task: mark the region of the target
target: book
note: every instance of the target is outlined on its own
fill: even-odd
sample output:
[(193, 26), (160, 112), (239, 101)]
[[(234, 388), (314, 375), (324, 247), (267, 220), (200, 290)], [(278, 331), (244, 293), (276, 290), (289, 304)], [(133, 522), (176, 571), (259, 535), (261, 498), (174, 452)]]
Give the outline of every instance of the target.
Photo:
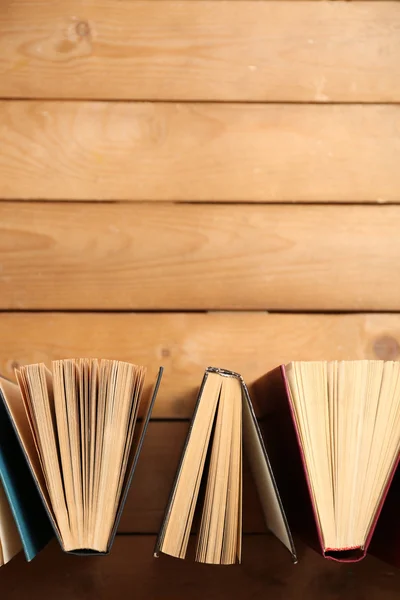
[(256, 383), (254, 388), (264, 416), (261, 422), (272, 465), (291, 529), (297, 531), (304, 541), (330, 559), (343, 562), (360, 561), (366, 554), (398, 463), (400, 446), (400, 363), (390, 361), (361, 360), (357, 361), (330, 361), (292, 362), (273, 371)]
[[(2, 401), (0, 401), (0, 566), (5, 565), (23, 548), (27, 561), (32, 560), (54, 536), (47, 515), (32, 477), (8, 414)], [(12, 399), (19, 396), (19, 387), (4, 378), (0, 378), (0, 397), (7, 393)]]
[(22, 548), (22, 542), (18, 532), (17, 527), (12, 514), (11, 508), (6, 495), (3, 485), (0, 482), (0, 566), (7, 564)]
[(239, 374), (223, 369), (209, 367), (206, 371), (201, 385), (189, 430), (154, 552), (156, 558), (162, 553), (185, 559), (197, 503), (201, 504), (199, 497), (201, 482), (205, 485), (205, 490), (197, 542), (196, 561), (211, 564), (233, 564), (241, 561), (242, 517), (242, 442), (252, 470), (260, 497), (267, 525), (289, 550), (296, 561), (296, 555), (294, 545), (278, 490), (246, 385)]
[[(38, 491), (50, 525), (65, 552), (77, 554), (106, 554), (110, 551), (131, 482), (162, 376), (161, 368), (152, 394), (144, 408), (141, 401), (146, 368), (121, 361), (88, 359), (53, 360), (51, 372), (43, 363), (25, 366), (15, 370), (18, 386), (0, 381), (3, 400), (30, 471), (30, 475)], [(140, 406), (144, 415), (139, 426), (138, 415)]]

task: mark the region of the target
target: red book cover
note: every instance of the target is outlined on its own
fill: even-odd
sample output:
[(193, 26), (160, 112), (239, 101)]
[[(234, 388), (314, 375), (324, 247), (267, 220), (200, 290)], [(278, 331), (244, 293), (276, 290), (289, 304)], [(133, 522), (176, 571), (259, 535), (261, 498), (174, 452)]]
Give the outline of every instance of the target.
[[(400, 526), (393, 528), (394, 522), (400, 523), (399, 519), (393, 518), (394, 512), (400, 505), (400, 473), (390, 486), (397, 467), (389, 475), (385, 490), (375, 515), (364, 547), (354, 548), (325, 548), (310, 484), (307, 469), (294, 413), (284, 364), (263, 377), (254, 384), (254, 395), (264, 439), (291, 530), (297, 533), (304, 542), (328, 559), (340, 562), (355, 562), (364, 558), (379, 518), (377, 529), (371, 553), (394, 564), (400, 564), (400, 544), (395, 541), (400, 539)], [(382, 511), (389, 488), (391, 488), (387, 504)], [(394, 538), (392, 543), (388, 537)], [(397, 547), (399, 551), (393, 551)]]

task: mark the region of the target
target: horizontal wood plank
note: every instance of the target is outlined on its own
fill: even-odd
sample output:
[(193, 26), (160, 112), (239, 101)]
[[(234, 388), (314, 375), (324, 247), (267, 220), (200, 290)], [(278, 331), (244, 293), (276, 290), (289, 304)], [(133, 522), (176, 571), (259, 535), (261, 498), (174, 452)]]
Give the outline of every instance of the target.
[[(162, 520), (189, 427), (189, 421), (171, 422), (162, 422), (152, 421), (147, 432), (142, 451), (119, 526), (119, 531), (126, 533), (157, 533), (161, 526)], [(244, 451), (243, 486), (243, 531), (253, 533), (266, 533), (266, 527), (254, 482), (250, 472)]]
[(37, 203), (0, 203), (0, 309), (218, 310), (222, 309), (301, 310), (398, 310), (400, 306), (399, 236), (400, 206), (269, 206), (172, 204), (152, 205)]
[(190, 2), (170, 1), (90, 0), (83, 3), (78, 0), (45, 1), (41, 0), (14, 0), (0, 16), (0, 97), (51, 98), (193, 100), (391, 102), (400, 101), (400, 8), (398, 2), (272, 2), (242, 1), (228, 2), (195, 0)]
[(388, 202), (400, 200), (400, 105), (279, 105), (140, 103), (2, 101), (0, 105), (0, 198), (8, 199), (226, 201)]
[(216, 600), (233, 597), (238, 600), (269, 598), (297, 600), (355, 600), (397, 600), (400, 587), (400, 572), (371, 557), (350, 566), (323, 559), (312, 550), (301, 547), (300, 563), (293, 566), (288, 552), (276, 539), (268, 535), (244, 536), (242, 556), (242, 565), (223, 567), (197, 564), (189, 560), (183, 561), (165, 556), (155, 559), (153, 555), (155, 536), (132, 536), (117, 537), (109, 557), (78, 557), (64, 555), (53, 541), (30, 565), (25, 564), (22, 554), (0, 570), (0, 583), (3, 595), (8, 600), (41, 600), (45, 598), (56, 598), (60, 600), (109, 600), (133, 597), (137, 600), (188, 600)]
[[(147, 380), (149, 384), (154, 380), (159, 365), (164, 365), (165, 371), (153, 415), (160, 418), (190, 418), (205, 368), (210, 365), (227, 368), (241, 373), (248, 385), (279, 364), (294, 360), (369, 359), (400, 359), (400, 314), (315, 315), (305, 314), (227, 313), (192, 314), (102, 314), (0, 313), (0, 372), (13, 379), (15, 366), (43, 361), (50, 366), (51, 360), (70, 357), (89, 356), (120, 359), (147, 365), (149, 370)], [(176, 458), (181, 450), (171, 446), (171, 454)]]

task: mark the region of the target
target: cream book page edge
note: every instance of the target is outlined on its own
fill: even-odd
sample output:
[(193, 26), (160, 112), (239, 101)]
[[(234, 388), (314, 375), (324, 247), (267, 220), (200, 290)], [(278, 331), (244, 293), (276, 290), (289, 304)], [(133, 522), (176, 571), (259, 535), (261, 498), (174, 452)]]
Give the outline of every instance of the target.
[(52, 516), (53, 515), (48, 492), (44, 477), (36, 444), (26, 412), (19, 386), (1, 377), (0, 378), (0, 389), (1, 391), (17, 432), (24, 451), (29, 460), (30, 466), (48, 510)]
[(9, 503), (2, 485), (0, 482), (0, 536), (1, 552), (4, 565), (11, 560), (22, 548), (22, 543), (15, 523)]

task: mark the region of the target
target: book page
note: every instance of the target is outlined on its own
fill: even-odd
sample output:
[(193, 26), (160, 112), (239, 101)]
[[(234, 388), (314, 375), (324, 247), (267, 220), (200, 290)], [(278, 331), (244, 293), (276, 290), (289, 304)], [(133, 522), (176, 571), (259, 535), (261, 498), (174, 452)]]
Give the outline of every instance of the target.
[(30, 422), (25, 408), (21, 392), (19, 386), (1, 377), (0, 378), (0, 388), (12, 419), (18, 433), (19, 438), (26, 455), (27, 455), (33, 473), (49, 511), (52, 512), (49, 496), (45, 481), (40, 458)]
[(325, 551), (334, 557), (336, 552), (349, 552), (363, 549), (400, 450), (400, 363), (391, 361), (361, 360), (357, 361), (307, 362), (294, 362), (285, 368), (290, 390), (290, 396), (303, 453), (313, 501), (319, 523)]
[(239, 378), (235, 376), (221, 375), (221, 390), (212, 445), (211, 457), (207, 481), (207, 485), (196, 555), (196, 561), (212, 564), (232, 564), (241, 559), (241, 521), (242, 453), (242, 390)]
[(22, 544), (7, 497), (4, 490), (3, 486), (0, 481), (0, 538), (1, 554), (0, 558), (3, 564), (5, 564), (15, 556), (22, 548)]
[(98, 462), (99, 472), (99, 490), (96, 502), (96, 517), (93, 546), (107, 549), (108, 543), (115, 519), (122, 492), (122, 483), (125, 478), (129, 455), (131, 451), (134, 432), (145, 375), (145, 368), (119, 361), (101, 361), (100, 372), (104, 369), (108, 376), (105, 400), (105, 412), (102, 421), (104, 425), (103, 441)]
[(230, 377), (227, 389), (227, 395), (232, 404), (233, 415), (230, 453), (229, 462), (229, 470), (225, 524), (221, 562), (223, 564), (233, 564), (237, 561), (241, 563), (242, 539), (242, 484), (243, 480), (242, 465), (242, 442), (243, 438), (242, 433), (242, 387), (239, 378), (235, 377)]
[(182, 459), (178, 471), (173, 491), (161, 532), (159, 550), (167, 554), (180, 558), (185, 558), (191, 528), (205, 463), (215, 416), (221, 389), (221, 376), (215, 373), (207, 373), (199, 398), (195, 414), (192, 421), (190, 430)]
[(69, 359), (53, 362), (53, 374), (43, 363), (23, 366), (16, 371), (19, 387), (4, 379), (0, 380), (1, 390), (41, 493), (65, 551), (86, 550), (106, 552), (113, 529), (126, 475), (145, 375), (145, 368), (120, 361), (101, 360), (100, 367), (97, 359)]

